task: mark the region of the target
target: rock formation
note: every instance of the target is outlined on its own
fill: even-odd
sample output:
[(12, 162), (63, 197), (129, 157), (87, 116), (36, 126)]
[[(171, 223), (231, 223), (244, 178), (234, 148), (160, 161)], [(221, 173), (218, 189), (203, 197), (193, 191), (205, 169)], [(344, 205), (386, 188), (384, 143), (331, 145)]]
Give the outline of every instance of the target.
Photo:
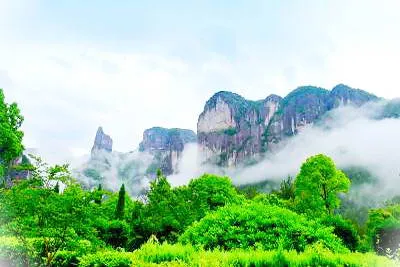
[(200, 114), (198, 122), (198, 142), (205, 153), (207, 159), (220, 165), (234, 165), (257, 154), (262, 150), (264, 129), (270, 122), (278, 108), (281, 97), (276, 95), (272, 95), (263, 100), (257, 101), (249, 101), (234, 93), (222, 91), (215, 94), (206, 104), (202, 113)]
[(263, 100), (251, 101), (231, 92), (218, 92), (208, 100), (198, 120), (198, 141), (208, 160), (219, 165), (232, 166), (241, 163), (249, 164), (256, 160), (262, 153), (276, 148), (277, 144), (285, 138), (296, 134), (305, 126), (315, 122), (328, 111), (341, 105), (350, 105), (360, 106), (369, 101), (376, 101), (377, 97), (359, 89), (354, 89), (342, 84), (333, 87), (332, 92), (322, 88), (310, 86), (299, 87), (284, 98), (272, 94)]
[(112, 146), (113, 142), (110, 136), (105, 134), (102, 128), (103, 127), (99, 127), (97, 131), (95, 139), (94, 144), (91, 151), (92, 156), (94, 156), (97, 152), (101, 151), (112, 152)]
[(149, 167), (147, 173), (153, 176), (159, 167), (165, 175), (169, 175), (177, 171), (178, 163), (184, 149), (185, 144), (196, 142), (196, 134), (190, 130), (174, 128), (173, 129), (169, 129), (158, 127), (154, 127), (144, 131), (143, 140), (139, 146), (139, 150), (143, 152), (148, 152), (154, 156), (153, 163)]

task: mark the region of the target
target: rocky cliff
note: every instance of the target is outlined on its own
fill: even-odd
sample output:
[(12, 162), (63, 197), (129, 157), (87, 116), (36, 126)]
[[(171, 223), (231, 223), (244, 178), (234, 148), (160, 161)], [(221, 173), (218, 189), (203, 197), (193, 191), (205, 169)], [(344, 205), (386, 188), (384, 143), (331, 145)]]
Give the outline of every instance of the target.
[(304, 127), (317, 121), (328, 111), (341, 105), (353, 105), (360, 106), (367, 102), (377, 100), (377, 97), (364, 91), (341, 84), (336, 86), (330, 91), (322, 88), (311, 86), (298, 87), (284, 98), (272, 94), (263, 100), (251, 101), (231, 92), (218, 92), (208, 100), (198, 120), (198, 141), (206, 156), (206, 160), (225, 166), (232, 166), (241, 163), (250, 163), (256, 160), (264, 152), (275, 149), (284, 138), (297, 134)]
[(93, 156), (100, 151), (112, 152), (112, 148), (113, 142), (110, 136), (104, 133), (102, 127), (99, 127), (96, 134), (94, 144), (91, 151), (92, 156)]
[(184, 146), (188, 143), (195, 143), (197, 139), (196, 134), (190, 130), (174, 128), (173, 129), (169, 129), (158, 127), (154, 127), (144, 131), (143, 140), (139, 146), (139, 150), (143, 152), (147, 152), (153, 155), (154, 157), (152, 164), (148, 168), (147, 173), (151, 175), (155, 174), (157, 169), (160, 168), (165, 175), (169, 175), (177, 171), (178, 167), (178, 163), (184, 149)]
[(198, 143), (209, 161), (222, 165), (234, 165), (246, 159), (250, 159), (256, 155), (262, 150), (263, 142), (262, 136), (265, 128), (270, 122), (278, 108), (281, 97), (276, 95), (272, 95), (263, 100), (255, 101), (249, 101), (234, 93), (222, 91), (215, 94), (206, 104), (203, 111), (200, 115), (198, 121)]

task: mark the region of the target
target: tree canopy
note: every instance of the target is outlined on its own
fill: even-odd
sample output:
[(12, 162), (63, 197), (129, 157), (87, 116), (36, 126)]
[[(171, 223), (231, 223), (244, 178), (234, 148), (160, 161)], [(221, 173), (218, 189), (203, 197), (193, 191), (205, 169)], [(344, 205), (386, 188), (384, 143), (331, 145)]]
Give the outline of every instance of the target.
[(321, 154), (309, 158), (303, 164), (299, 173), (295, 181), (295, 192), (296, 204), (299, 211), (310, 214), (332, 214), (334, 210), (339, 207), (340, 201), (338, 194), (343, 193), (348, 191), (350, 186), (350, 181), (341, 170), (337, 169), (331, 158)]
[(23, 121), (23, 117), (16, 103), (8, 104), (5, 101), (5, 97), (2, 89), (0, 87), (0, 175), (3, 186), (5, 182), (5, 176), (13, 160), (14, 160), (21, 155), (23, 151), (23, 147), (22, 143), (23, 133), (20, 129)]

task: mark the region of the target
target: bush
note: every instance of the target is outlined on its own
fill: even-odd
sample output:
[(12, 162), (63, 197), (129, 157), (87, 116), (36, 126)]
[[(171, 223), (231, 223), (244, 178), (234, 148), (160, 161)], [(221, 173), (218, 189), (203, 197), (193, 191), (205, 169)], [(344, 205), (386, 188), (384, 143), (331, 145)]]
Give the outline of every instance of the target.
[(340, 238), (345, 246), (352, 251), (356, 250), (359, 244), (360, 239), (357, 231), (352, 223), (346, 220), (339, 216), (327, 216), (321, 220), (321, 223), (327, 226), (331, 226), (335, 228), (334, 229), (333, 233)]
[(34, 265), (36, 262), (37, 264), (38, 256), (34, 251), (34, 245), (35, 239), (28, 239), (26, 246), (15, 237), (0, 237), (0, 260), (1, 266), (5, 265), (16, 266), (25, 266), (30, 264)]
[(378, 254), (383, 255), (388, 254), (394, 256), (399, 252), (400, 236), (400, 205), (395, 205), (380, 209), (370, 210), (369, 214), (369, 218), (367, 226), (368, 228), (368, 239), (370, 243), (371, 247), (373, 247)]
[(334, 251), (347, 251), (340, 240), (332, 233), (332, 228), (326, 227), (314, 221), (309, 221), (304, 217), (284, 208), (256, 203), (248, 203), (250, 204), (228, 206), (209, 214), (200, 221), (195, 223), (184, 232), (179, 241), (185, 244), (190, 243), (206, 249), (212, 249), (219, 248), (225, 250), (236, 249), (261, 248), (267, 250), (271, 250), (279, 248), (290, 250), (304, 251), (306, 247), (319, 241), (326, 247)]
[(94, 254), (92, 254), (86, 255), (80, 258), (80, 266), (85, 267), (130, 267), (133, 263), (132, 253), (120, 252), (114, 252), (108, 251), (106, 252), (98, 252)]
[[(201, 250), (197, 251), (191, 245), (172, 245), (165, 243), (161, 245), (156, 243), (146, 243), (142, 248), (132, 253), (112, 252), (99, 253), (86, 256), (81, 266), (124, 266), (129, 260), (133, 266), (239, 266), (283, 266), (350, 266), (354, 267), (361, 266), (376, 266), (395, 267), (396, 263), (384, 257), (377, 256), (371, 253), (364, 254), (358, 253), (344, 253), (342, 254), (334, 253), (317, 244), (307, 248), (304, 252), (300, 253), (295, 251), (275, 250), (267, 251), (259, 250), (205, 251)], [(126, 263), (123, 259), (127, 259)]]
[(146, 262), (153, 263), (157, 263), (177, 261), (189, 263), (191, 262), (191, 258), (195, 252), (194, 248), (189, 245), (183, 245), (179, 244), (171, 245), (167, 243), (164, 243), (161, 245), (153, 243), (146, 243), (137, 251), (138, 257), (142, 260)]
[(97, 225), (100, 235), (101, 239), (106, 242), (106, 244), (110, 245), (114, 248), (124, 248), (126, 247), (130, 232), (129, 230), (129, 226), (125, 221), (115, 220), (110, 221), (112, 222), (107, 222), (103, 220), (98, 222), (98, 227)]
[(79, 254), (78, 252), (70, 251), (61, 251), (57, 252), (54, 258), (53, 263), (54, 266), (62, 267), (77, 266), (78, 266), (79, 262)]

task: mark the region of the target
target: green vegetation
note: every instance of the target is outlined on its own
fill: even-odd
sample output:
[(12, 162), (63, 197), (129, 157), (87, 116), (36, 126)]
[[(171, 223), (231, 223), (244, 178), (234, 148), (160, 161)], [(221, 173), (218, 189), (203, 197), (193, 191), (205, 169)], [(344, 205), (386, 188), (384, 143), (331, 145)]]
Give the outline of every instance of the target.
[[(395, 266), (399, 264), (400, 214), (399, 198), (394, 198), (381, 208), (369, 210), (368, 223), (362, 224), (348, 219), (343, 211), (338, 194), (344, 194), (350, 189), (350, 181), (343, 172), (337, 169), (331, 159), (322, 154), (307, 159), (296, 178), (288, 177), (270, 193), (260, 192), (257, 187), (234, 188), (230, 178), (207, 174), (191, 180), (188, 185), (173, 188), (166, 177), (158, 169), (156, 179), (150, 183), (150, 188), (142, 200), (133, 200), (125, 191), (125, 184), (115, 193), (104, 190), (100, 184), (92, 189), (84, 189), (71, 175), (67, 165), (50, 166), (34, 156), (30, 177), (26, 179), (16, 179), (7, 187), (0, 188), (0, 266), (176, 266)], [(10, 147), (4, 145), (4, 151)], [(3, 164), (3, 170), (8, 167)]]
[(20, 111), (16, 103), (8, 104), (5, 101), (5, 97), (2, 89), (0, 87), (0, 180), (0, 186), (5, 186), (7, 181), (6, 182), (7, 173), (12, 165), (12, 161), (21, 156), (23, 149), (22, 140), (23, 136), (23, 132), (18, 129), (21, 127), (23, 121), (23, 117), (20, 113)]
[(232, 136), (236, 135), (237, 131), (237, 129), (232, 127), (233, 128), (230, 128), (223, 130), (223, 133), (227, 135)]
[(282, 112), (286, 106), (290, 105), (288, 104), (293, 104), (297, 101), (303, 100), (307, 98), (309, 96), (315, 96), (321, 98), (325, 98), (329, 96), (329, 91), (325, 89), (317, 87), (311, 86), (301, 86), (303, 87), (299, 87), (293, 91), (289, 94), (281, 101), (279, 110), (277, 112), (278, 115), (282, 114)]
[(340, 201), (337, 193), (349, 191), (350, 181), (342, 171), (336, 169), (334, 162), (329, 157), (322, 155), (318, 155), (308, 159), (302, 166), (300, 172), (295, 181), (295, 193), (297, 201), (296, 205), (299, 211), (311, 214), (320, 215), (324, 213), (328, 214), (332, 214), (335, 209), (339, 207)]

